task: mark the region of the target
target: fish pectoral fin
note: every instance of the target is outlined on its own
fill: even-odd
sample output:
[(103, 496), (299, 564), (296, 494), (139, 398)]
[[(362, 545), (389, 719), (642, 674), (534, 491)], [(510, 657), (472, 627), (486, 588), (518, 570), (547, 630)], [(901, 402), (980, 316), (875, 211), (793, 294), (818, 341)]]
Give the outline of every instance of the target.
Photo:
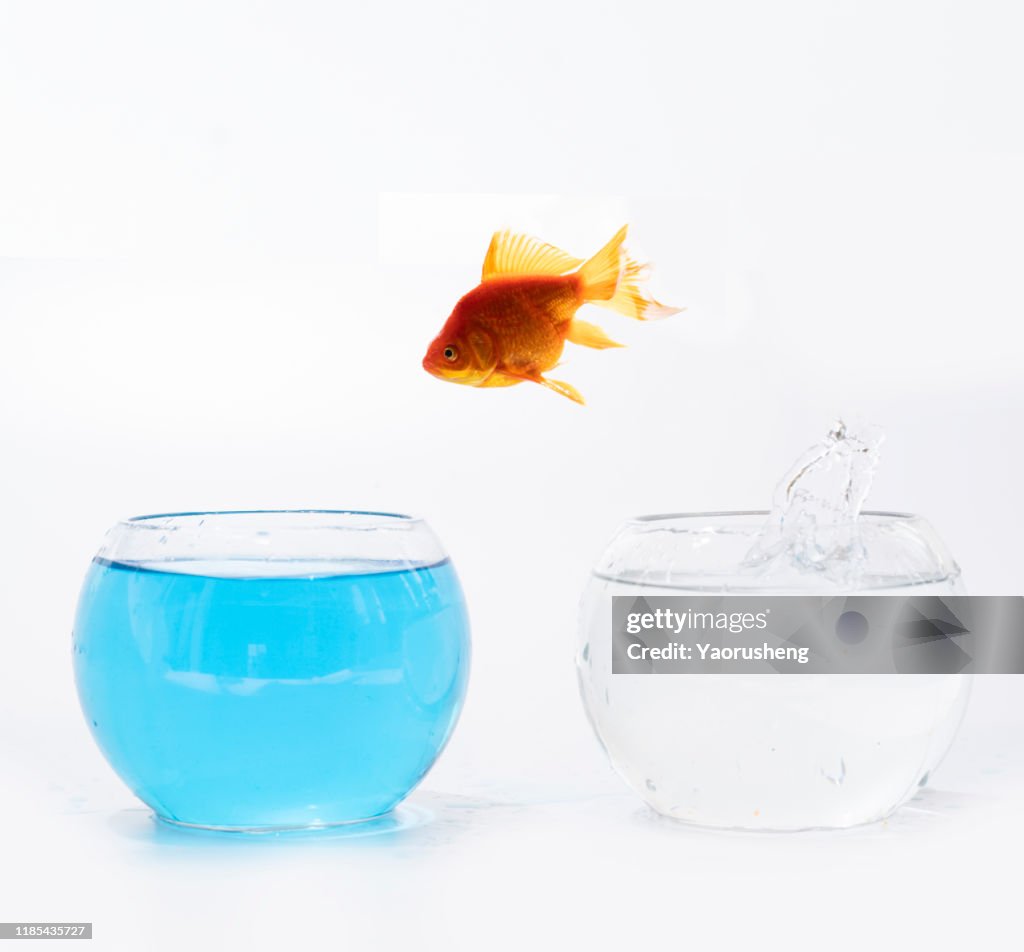
[(565, 339), (575, 344), (596, 349), (603, 349), (623, 347), (623, 345), (610, 339), (600, 327), (578, 319), (572, 319)]
[(482, 281), (503, 274), (537, 274), (562, 275), (580, 266), (583, 262), (559, 249), (529, 236), (507, 230), (494, 233), (482, 267)]
[(585, 405), (585, 401), (579, 391), (569, 384), (562, 381), (541, 377), (538, 382), (557, 393), (558, 393), (581, 405)]
[(580, 404), (586, 405), (582, 395), (572, 386), (565, 382), (543, 377), (539, 372), (532, 372), (525, 371), (518, 373), (505, 371), (504, 375), (513, 378), (517, 381), (529, 381), (537, 383)]

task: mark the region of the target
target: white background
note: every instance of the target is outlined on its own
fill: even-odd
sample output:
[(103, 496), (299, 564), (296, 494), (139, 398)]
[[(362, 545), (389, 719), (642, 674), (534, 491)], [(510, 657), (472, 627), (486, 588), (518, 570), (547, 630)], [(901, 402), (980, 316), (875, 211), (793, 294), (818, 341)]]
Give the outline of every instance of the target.
[[(693, 833), (655, 822), (607, 769), (577, 700), (572, 660), (576, 604), (589, 568), (622, 518), (641, 512), (763, 507), (780, 472), (841, 413), (882, 424), (889, 436), (871, 504), (926, 513), (957, 557), (972, 593), (1020, 593), (1024, 156), (1020, 11), (1013, 2), (645, 3), (64, 3), (0, 0), (0, 602), (0, 920), (94, 920), (97, 948), (261, 947), (482, 948), (760, 945), (799, 948), (1008, 946), (1014, 922), (1016, 857), (1024, 846), (1024, 708), (1015, 679), (981, 678), (963, 731), (929, 792), (886, 824), (848, 834), (752, 837)], [(453, 555), (470, 601), (476, 650), (470, 698), (452, 745), (411, 803), (412, 828), (390, 836), (297, 843), (213, 843), (158, 834), (97, 753), (79, 715), (70, 673), (69, 632), (79, 581), (107, 526), (131, 513), (192, 509), (315, 506), (408, 509), (426, 515)], [(585, 257), (628, 220), (636, 247), (657, 263), (654, 291), (686, 313), (646, 327), (597, 310), (592, 316), (629, 349), (604, 353), (574, 349), (558, 373), (588, 397), (586, 409), (535, 386), (476, 392), (430, 379), (418, 362), (455, 300), (475, 283), (491, 230), (511, 224)]]

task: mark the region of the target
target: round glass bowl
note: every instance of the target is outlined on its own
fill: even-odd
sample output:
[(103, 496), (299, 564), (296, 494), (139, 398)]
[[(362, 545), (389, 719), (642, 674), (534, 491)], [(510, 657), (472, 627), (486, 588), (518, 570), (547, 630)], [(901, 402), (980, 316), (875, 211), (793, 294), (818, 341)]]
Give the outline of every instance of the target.
[(469, 625), (459, 581), (438, 540), (423, 521), (400, 515), (333, 510), (195, 513), (138, 517), (116, 525), (109, 533), (85, 578), (74, 627), (74, 668), (81, 704), (92, 733), (111, 766), (160, 819), (183, 825), (237, 831), (261, 831), (323, 827), (378, 817), (393, 809), (429, 770), (447, 741), (464, 701), (470, 656)]
[(649, 516), (629, 521), (616, 534), (593, 572), (582, 601), (576, 664), (583, 701), (589, 718), (615, 769), (642, 799), (661, 814), (696, 825), (719, 828), (773, 830), (846, 827), (881, 819), (914, 795), (948, 750), (967, 705), (970, 675), (880, 674), (695, 674), (676, 675), (612, 674), (612, 596), (725, 593), (769, 595), (862, 593), (939, 595), (963, 593), (959, 569), (926, 521), (906, 514), (865, 512), (858, 524), (864, 562), (854, 587), (839, 588), (825, 576), (760, 576), (740, 568), (769, 515), (763, 511)]

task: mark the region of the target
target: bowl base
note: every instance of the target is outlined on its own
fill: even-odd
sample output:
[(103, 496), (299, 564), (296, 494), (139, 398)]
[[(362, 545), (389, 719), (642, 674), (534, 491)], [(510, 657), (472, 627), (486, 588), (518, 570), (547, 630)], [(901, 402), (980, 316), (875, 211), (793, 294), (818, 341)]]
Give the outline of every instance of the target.
[(237, 826), (193, 823), (179, 820), (154, 813), (153, 818), (160, 824), (185, 832), (239, 836), (315, 835), (349, 831), (363, 835), (372, 832), (385, 832), (403, 828), (411, 824), (405, 812), (400, 807), (378, 815), (342, 821), (295, 824)]
[(669, 825), (721, 834), (742, 834), (769, 835), (803, 833), (836, 833), (868, 827), (883, 823), (895, 814), (906, 801), (902, 801), (893, 806), (874, 814), (850, 820), (843, 819), (832, 822), (809, 822), (805, 824), (797, 824), (777, 826), (767, 824), (763, 825), (752, 825), (739, 820), (735, 824), (708, 822), (678, 816), (662, 811), (647, 802), (650, 818), (655, 822)]

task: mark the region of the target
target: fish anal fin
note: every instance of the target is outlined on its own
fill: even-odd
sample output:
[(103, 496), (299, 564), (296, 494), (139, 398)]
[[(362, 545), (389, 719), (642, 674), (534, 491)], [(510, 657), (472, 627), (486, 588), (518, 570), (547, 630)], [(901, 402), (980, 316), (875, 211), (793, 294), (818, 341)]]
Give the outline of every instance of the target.
[(536, 274), (563, 275), (579, 267), (582, 261), (553, 246), (526, 235), (506, 230), (494, 233), (486, 255), (482, 271), (482, 280), (509, 274)]
[(602, 349), (623, 347), (623, 345), (610, 339), (600, 327), (578, 319), (572, 319), (566, 336), (567, 340), (575, 344), (601, 350)]

